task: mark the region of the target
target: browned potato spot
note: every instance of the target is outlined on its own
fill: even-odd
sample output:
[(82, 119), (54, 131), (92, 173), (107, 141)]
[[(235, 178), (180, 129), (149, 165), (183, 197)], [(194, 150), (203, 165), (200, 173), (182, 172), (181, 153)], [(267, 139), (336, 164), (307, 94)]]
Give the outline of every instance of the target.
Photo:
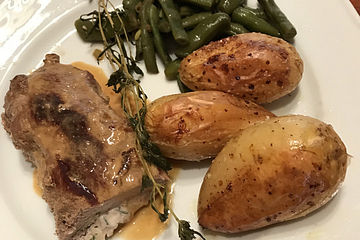
[(345, 176), (347, 165), (347, 155), (345, 146), (331, 126), (313, 118), (302, 116), (284, 116), (286, 117), (273, 118), (255, 126), (250, 127), (240, 132), (239, 136), (229, 141), (213, 162), (205, 177), (201, 188), (198, 205), (198, 221), (203, 227), (220, 232), (239, 232), (259, 228), (272, 224), (304, 216), (328, 202), (337, 191)]
[(273, 114), (257, 104), (243, 100), (226, 93), (215, 91), (199, 91), (189, 93), (172, 95), (159, 98), (149, 105), (147, 114), (145, 120), (145, 126), (150, 135), (152, 141), (158, 146), (165, 157), (185, 160), (196, 161), (216, 156), (228, 140), (234, 136), (241, 130), (255, 123), (274, 116)]
[(302, 76), (303, 70), (303, 63), (295, 48), (284, 40), (259, 33), (246, 33), (213, 42), (199, 49), (186, 57), (181, 63), (179, 70), (181, 81), (189, 88), (195, 90), (216, 90), (231, 93), (243, 98), (260, 104), (271, 102), (293, 91), (298, 84)]

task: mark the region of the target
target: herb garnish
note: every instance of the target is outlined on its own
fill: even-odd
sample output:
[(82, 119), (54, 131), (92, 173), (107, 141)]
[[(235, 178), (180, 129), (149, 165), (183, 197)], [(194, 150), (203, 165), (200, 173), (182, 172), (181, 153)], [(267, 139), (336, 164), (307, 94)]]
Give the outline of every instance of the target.
[[(152, 187), (152, 191), (150, 197), (150, 203), (152, 208), (158, 215), (161, 221), (166, 221), (170, 213), (178, 223), (178, 235), (181, 240), (188, 240), (195, 239), (197, 234), (201, 239), (205, 239), (200, 233), (192, 229), (188, 221), (180, 220), (169, 206), (167, 195), (167, 186), (157, 183), (154, 178), (150, 169), (150, 165), (153, 164), (165, 171), (171, 170), (169, 162), (162, 156), (158, 147), (150, 141), (150, 137), (144, 126), (144, 120), (146, 113), (147, 96), (140, 85), (140, 79), (143, 75), (142, 70), (137, 66), (132, 54), (129, 40), (123, 19), (123, 11), (117, 8), (108, 0), (98, 0), (98, 10), (82, 16), (79, 20), (87, 22), (88, 29), (83, 29), (88, 35), (95, 31), (99, 31), (101, 36), (104, 47), (103, 51), (99, 54), (98, 59), (105, 55), (114, 70), (108, 81), (107, 86), (112, 87), (115, 92), (121, 94), (121, 105), (128, 119), (136, 134), (136, 150), (144, 169), (145, 173), (142, 179), (142, 190), (147, 187)], [(156, 195), (161, 196), (163, 207), (162, 213), (155, 204)], [(112, 8), (112, 12), (108, 10), (108, 4)], [(134, 78), (137, 74), (138, 78)], [(124, 45), (127, 44), (127, 49)], [(129, 54), (127, 53), (128, 48)]]
[(178, 228), (178, 232), (179, 238), (182, 240), (193, 239), (197, 238), (194, 236), (197, 235), (202, 238), (201, 239), (205, 240), (205, 238), (198, 232), (190, 228), (190, 223), (187, 221), (183, 220), (179, 220), (178, 223), (179, 224)]

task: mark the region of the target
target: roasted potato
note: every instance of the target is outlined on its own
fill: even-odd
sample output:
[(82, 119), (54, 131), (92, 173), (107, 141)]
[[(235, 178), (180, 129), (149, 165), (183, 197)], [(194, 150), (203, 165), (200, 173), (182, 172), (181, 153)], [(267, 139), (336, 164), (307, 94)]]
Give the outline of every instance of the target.
[(200, 225), (213, 231), (226, 232), (239, 232), (254, 229), (304, 216), (325, 204), (334, 196), (344, 179), (347, 167), (347, 155), (345, 146), (331, 126), (312, 118), (298, 115), (273, 118), (255, 126), (250, 127), (240, 132), (238, 136), (229, 141), (213, 162), (205, 177), (201, 187), (198, 204), (198, 221)]
[(151, 139), (160, 149), (163, 155), (169, 158), (196, 161), (216, 156), (230, 138), (234, 136), (241, 130), (255, 123), (274, 116), (273, 114), (257, 104), (243, 100), (226, 93), (215, 91), (198, 91), (184, 94), (178, 94), (162, 97), (156, 100), (148, 106), (148, 111), (145, 120), (145, 126), (150, 135)]
[(282, 39), (258, 33), (245, 33), (213, 42), (195, 51), (182, 60), (179, 71), (181, 81), (188, 87), (193, 90), (216, 90), (230, 93), (245, 99), (253, 101), (259, 104), (271, 102), (293, 91), (297, 86), (302, 76), (303, 70), (303, 62), (299, 55), (294, 47)]

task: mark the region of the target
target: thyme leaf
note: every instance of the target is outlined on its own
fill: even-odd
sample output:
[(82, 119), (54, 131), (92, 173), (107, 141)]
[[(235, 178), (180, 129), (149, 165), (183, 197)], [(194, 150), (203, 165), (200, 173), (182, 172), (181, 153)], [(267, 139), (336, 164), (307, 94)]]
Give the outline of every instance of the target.
[(153, 194), (155, 192), (154, 189), (150, 198), (150, 203), (152, 208), (158, 215), (161, 222), (165, 222), (168, 218), (169, 212), (169, 208), (167, 200), (167, 191), (164, 191), (164, 193), (162, 199), (164, 208), (163, 212), (161, 212), (157, 209), (155, 205), (156, 196), (157, 195)]
[(205, 239), (200, 232), (194, 230), (190, 228), (190, 224), (188, 221), (184, 220), (179, 220), (178, 223), (178, 235), (181, 240), (191, 240), (196, 238), (195, 234), (196, 235), (198, 236), (202, 239), (205, 240)]

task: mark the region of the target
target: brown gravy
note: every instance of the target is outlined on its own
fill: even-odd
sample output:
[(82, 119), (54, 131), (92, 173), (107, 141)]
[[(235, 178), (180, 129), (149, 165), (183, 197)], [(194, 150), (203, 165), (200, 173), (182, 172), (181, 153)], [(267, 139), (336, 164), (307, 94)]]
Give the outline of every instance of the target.
[[(154, 239), (165, 230), (169, 221), (163, 222), (160, 221), (157, 214), (153, 210), (150, 206), (146, 206), (138, 211), (132, 221), (127, 224), (121, 229), (117, 235), (119, 237), (126, 240), (134, 240), (132, 239), (141, 240), (150, 240)], [(169, 170), (169, 175), (173, 182), (178, 175), (180, 168), (176, 167), (172, 167), (174, 168), (170, 172)], [(174, 195), (172, 190), (174, 186), (170, 186), (169, 199), (169, 203), (171, 207), (172, 202)]]
[(157, 215), (150, 206), (148, 206), (141, 209), (136, 213), (134, 218), (121, 229), (117, 235), (119, 237), (122, 239), (131, 240), (135, 239), (138, 240), (149, 240), (153, 239), (165, 230), (168, 222), (162, 223), (159, 219)]
[(37, 195), (41, 197), (43, 193), (43, 191), (40, 187), (38, 181), (38, 175), (37, 177), (38, 173), (37, 168), (34, 168), (33, 175), (33, 185), (34, 191)]

